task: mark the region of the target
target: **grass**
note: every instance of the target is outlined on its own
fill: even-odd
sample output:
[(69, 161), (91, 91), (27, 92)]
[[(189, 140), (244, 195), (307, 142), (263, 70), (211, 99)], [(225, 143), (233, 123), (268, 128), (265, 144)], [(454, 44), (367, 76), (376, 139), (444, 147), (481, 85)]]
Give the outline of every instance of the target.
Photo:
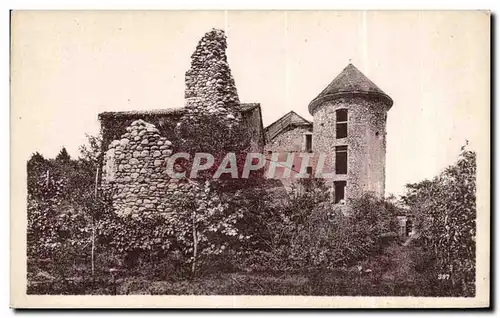
[(429, 272), (419, 272), (415, 262), (420, 254), (413, 248), (395, 246), (384, 253), (363, 261), (351, 267), (331, 270), (314, 270), (291, 272), (266, 271), (262, 272), (246, 272), (242, 271), (213, 273), (191, 280), (168, 274), (158, 275), (149, 270), (124, 273), (122, 277), (111, 279), (110, 273), (100, 272), (94, 280), (80, 276), (62, 281), (56, 280), (41, 282), (36, 279), (29, 280), (28, 293), (35, 294), (93, 294), (142, 295), (304, 295), (327, 296), (450, 296), (451, 289), (450, 282), (434, 279), (432, 272), (429, 280)]

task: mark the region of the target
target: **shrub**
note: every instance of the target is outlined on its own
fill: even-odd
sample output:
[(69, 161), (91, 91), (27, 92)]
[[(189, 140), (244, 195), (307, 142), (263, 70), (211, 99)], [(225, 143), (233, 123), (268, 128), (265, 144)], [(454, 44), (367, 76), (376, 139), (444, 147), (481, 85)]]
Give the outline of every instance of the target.
[(385, 234), (395, 231), (395, 215), (389, 214), (384, 201), (375, 198), (367, 194), (360, 199), (352, 201), (351, 206), (347, 208), (349, 213), (342, 213), (340, 209), (331, 208), (330, 204), (323, 204), (306, 218), (304, 223), (298, 226), (298, 233), (292, 243), (292, 258), (299, 260), (308, 267), (334, 268), (340, 266), (345, 266), (364, 258), (379, 251), (380, 238)]
[(421, 240), (428, 253), (432, 253), (435, 260), (435, 272), (429, 274), (433, 276), (434, 281), (438, 282), (438, 276), (447, 274), (452, 285), (447, 292), (454, 295), (469, 296), (475, 296), (475, 258), (476, 246), (475, 242), (476, 228), (476, 154), (464, 147), (456, 164), (449, 167), (442, 173), (433, 179), (407, 185), (408, 192), (403, 198), (404, 202), (408, 205), (415, 216), (417, 229)]

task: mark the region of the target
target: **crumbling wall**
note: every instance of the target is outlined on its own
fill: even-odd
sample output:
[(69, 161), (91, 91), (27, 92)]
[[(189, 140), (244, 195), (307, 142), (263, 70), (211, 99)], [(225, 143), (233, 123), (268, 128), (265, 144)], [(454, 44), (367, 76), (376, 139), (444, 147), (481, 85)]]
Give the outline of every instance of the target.
[(153, 125), (142, 120), (136, 120), (129, 126), (119, 140), (112, 141), (105, 155), (106, 161), (104, 169), (103, 187), (112, 194), (114, 210), (120, 215), (135, 214), (148, 212), (171, 213), (176, 205), (177, 196), (183, 191), (187, 191), (186, 186), (180, 186), (179, 180), (169, 178), (166, 171), (166, 163), (173, 151), (171, 142), (165, 137), (160, 136), (158, 129)]
[(249, 142), (249, 137), (242, 136), (249, 131), (243, 129), (240, 103), (234, 81), (227, 60), (226, 51), (227, 43), (223, 30), (212, 29), (203, 36), (191, 57), (191, 66), (185, 76), (185, 106), (186, 112), (180, 121), (177, 130), (181, 143), (181, 149), (190, 152), (210, 152), (215, 155), (218, 150), (236, 150), (233, 146), (238, 138)]
[(185, 75), (185, 81), (186, 87), (185, 92), (186, 106), (189, 110), (200, 111), (210, 114), (230, 115), (229, 114), (239, 113), (237, 108), (240, 104), (234, 80), (231, 73), (227, 60), (226, 51), (227, 46), (226, 37), (223, 30), (213, 29), (203, 36), (191, 57), (191, 66)]
[[(167, 118), (165, 114), (147, 114), (160, 128), (141, 119), (129, 122), (135, 116), (147, 116), (143, 114), (123, 114), (120, 121), (112, 114), (100, 117), (106, 128), (104, 132), (106, 140), (113, 139), (107, 147), (107, 140), (103, 146), (105, 150), (102, 185), (105, 191), (112, 192), (114, 210), (121, 215), (144, 213), (148, 212), (169, 213), (180, 207), (180, 196), (189, 191), (196, 191), (197, 185), (186, 180), (172, 179), (167, 175), (167, 161), (174, 151), (191, 151), (196, 149), (196, 142), (208, 144), (215, 149), (232, 140), (231, 135), (239, 132), (238, 127), (244, 127), (241, 114), (241, 107), (233, 78), (230, 71), (225, 52), (227, 45), (224, 31), (214, 29), (204, 35), (198, 44), (193, 54), (191, 67), (186, 73), (185, 107), (183, 112), (175, 112), (177, 123), (173, 133), (171, 128), (174, 121), (165, 120), (166, 124), (157, 119)], [(213, 134), (217, 133), (217, 128), (222, 138), (220, 143), (214, 141)], [(211, 124), (208, 130), (198, 129), (207, 123)], [(163, 123), (168, 129), (159, 131)], [(168, 138), (161, 135), (164, 131), (169, 133)], [(123, 135), (119, 136), (117, 130), (124, 130)], [(190, 144), (185, 141), (190, 138), (195, 142)], [(124, 128), (124, 121), (131, 124)]]

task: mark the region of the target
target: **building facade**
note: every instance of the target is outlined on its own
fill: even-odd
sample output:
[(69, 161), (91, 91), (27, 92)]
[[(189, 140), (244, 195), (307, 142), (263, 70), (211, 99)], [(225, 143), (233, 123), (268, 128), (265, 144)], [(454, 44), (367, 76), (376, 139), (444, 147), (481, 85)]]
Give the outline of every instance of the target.
[[(321, 170), (331, 174), (325, 180), (331, 189), (336, 203), (342, 200), (359, 197), (366, 193), (371, 193), (378, 197), (383, 197), (385, 192), (386, 136), (387, 113), (393, 104), (393, 100), (356, 68), (353, 64), (349, 64), (319, 95), (310, 102), (309, 111), (314, 119), (310, 122), (293, 112), (288, 113), (265, 129), (266, 143), (265, 149), (269, 152), (312, 152), (314, 156), (308, 171), (315, 175), (320, 155), (324, 157), (324, 164)], [(289, 168), (294, 169), (298, 166), (297, 162)]]

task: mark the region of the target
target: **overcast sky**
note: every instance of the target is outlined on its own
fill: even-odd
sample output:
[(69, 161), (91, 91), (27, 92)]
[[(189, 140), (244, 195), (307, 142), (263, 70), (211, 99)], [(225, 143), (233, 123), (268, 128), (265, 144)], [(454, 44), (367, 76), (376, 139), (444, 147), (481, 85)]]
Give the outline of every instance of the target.
[(484, 128), (489, 111), (489, 21), (485, 13), (475, 12), (291, 12), (171, 12), (15, 12), (12, 18), (12, 134), (26, 134), (22, 142), (12, 143), (13, 151), (18, 151), (27, 159), (31, 153), (38, 151), (47, 157), (54, 157), (64, 144), (72, 156), (78, 155), (78, 146), (86, 142), (85, 133), (96, 134), (98, 130), (97, 114), (104, 111), (151, 109), (183, 107), (184, 73), (189, 67), (190, 57), (199, 39), (213, 27), (225, 29), (228, 36), (228, 57), (241, 101), (261, 103), (265, 127), (291, 110), (309, 119), (308, 104), (350, 61), (395, 101), (388, 115), (386, 193), (401, 193), (406, 183), (430, 178), (455, 161), (461, 147), (468, 138), (473, 149), (485, 139)]

